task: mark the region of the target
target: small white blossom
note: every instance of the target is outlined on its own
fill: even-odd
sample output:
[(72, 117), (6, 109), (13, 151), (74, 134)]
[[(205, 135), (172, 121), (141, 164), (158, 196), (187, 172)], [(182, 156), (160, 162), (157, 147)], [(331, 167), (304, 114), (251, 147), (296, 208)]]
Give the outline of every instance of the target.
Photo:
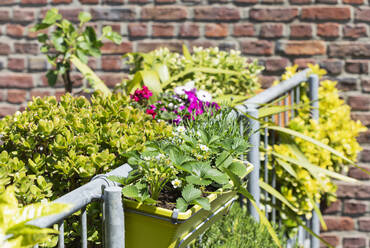
[(21, 112), (20, 111), (16, 111), (15, 114), (15, 116), (17, 116), (21, 114)]
[(194, 89), (194, 81), (190, 81), (188, 82), (183, 86), (179, 86), (175, 88), (174, 87), (174, 92), (178, 95), (184, 95), (185, 93), (185, 91), (192, 91), (190, 90)]
[(161, 153), (155, 157), (157, 159), (155, 160), (160, 160), (165, 157), (165, 155)]
[(197, 95), (198, 99), (204, 102), (211, 102), (212, 98), (211, 94), (208, 92), (204, 90), (198, 90), (196, 93), (196, 97)]
[(207, 151), (205, 152), (209, 151), (209, 148), (205, 145), (200, 144), (199, 146), (202, 151)]
[(149, 161), (151, 158), (147, 156), (145, 156), (142, 158), (146, 161)]
[(178, 132), (181, 133), (185, 132), (185, 130), (186, 130), (184, 126), (178, 126), (177, 129)]
[(175, 189), (176, 188), (181, 187), (182, 182), (178, 179), (175, 179), (171, 181), (171, 183)]

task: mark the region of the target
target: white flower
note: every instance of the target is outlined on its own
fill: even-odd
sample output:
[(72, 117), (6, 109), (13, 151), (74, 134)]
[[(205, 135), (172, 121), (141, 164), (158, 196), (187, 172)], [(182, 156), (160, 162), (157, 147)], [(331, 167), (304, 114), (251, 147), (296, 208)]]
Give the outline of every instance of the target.
[(165, 157), (165, 155), (161, 153), (155, 157), (156, 160), (160, 160)]
[(20, 111), (16, 111), (15, 114), (15, 116), (17, 116), (21, 114), (21, 112)]
[(211, 94), (208, 92), (204, 90), (198, 90), (196, 93), (196, 97), (197, 95), (198, 99), (204, 102), (211, 102), (212, 98)]
[(186, 131), (184, 130), (186, 130), (184, 126), (178, 126), (177, 128), (177, 132), (182, 133)]
[(145, 156), (142, 158), (146, 161), (149, 161), (151, 158), (147, 156)]
[(174, 105), (172, 104), (174, 103), (170, 103), (169, 102), (168, 107), (172, 109)]
[(171, 183), (175, 189), (176, 188), (181, 187), (182, 182), (178, 179), (175, 179), (171, 181)]
[(206, 151), (206, 152), (210, 149), (205, 145), (200, 144), (199, 146), (202, 151)]
[(199, 138), (201, 136), (201, 132), (199, 131), (196, 132), (196, 133)]
[(184, 95), (185, 93), (185, 91), (192, 91), (190, 90), (194, 89), (194, 81), (190, 81), (188, 82), (183, 86), (179, 86), (175, 88), (174, 87), (174, 92), (178, 95)]

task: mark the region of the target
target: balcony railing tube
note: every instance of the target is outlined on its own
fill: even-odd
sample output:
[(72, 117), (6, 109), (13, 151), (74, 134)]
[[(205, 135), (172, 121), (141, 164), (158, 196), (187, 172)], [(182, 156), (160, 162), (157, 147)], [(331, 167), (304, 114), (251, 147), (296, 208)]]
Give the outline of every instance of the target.
[[(311, 115), (313, 120), (317, 120), (318, 122), (319, 116), (319, 101), (318, 97), (319, 79), (317, 75), (315, 74), (311, 74), (308, 79), (309, 84), (309, 88), (311, 105)], [(313, 212), (312, 221), (312, 231), (318, 235), (319, 235), (320, 231), (320, 225), (319, 218), (315, 211)], [(320, 247), (320, 243), (318, 239), (313, 236), (311, 236), (311, 248), (318, 248)]]

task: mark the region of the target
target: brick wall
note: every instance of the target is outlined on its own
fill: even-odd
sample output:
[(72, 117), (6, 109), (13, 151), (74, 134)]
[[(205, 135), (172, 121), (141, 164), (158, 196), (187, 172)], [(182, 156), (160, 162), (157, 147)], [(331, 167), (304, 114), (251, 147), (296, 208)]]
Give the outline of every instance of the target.
[[(39, 53), (39, 47), (34, 34), (28, 29), (51, 7), (57, 7), (66, 18), (75, 21), (80, 10), (91, 11), (97, 30), (101, 29), (103, 25), (108, 24), (123, 35), (124, 41), (119, 47), (107, 42), (103, 48), (103, 57), (99, 59), (92, 59), (89, 64), (110, 86), (119, 82), (124, 75), (122, 62), (120, 56), (124, 53), (134, 51), (148, 51), (163, 44), (174, 50), (180, 50), (183, 43), (189, 46), (218, 46), (222, 49), (239, 48), (247, 57), (259, 59), (266, 69), (261, 81), (266, 88), (283, 70), (285, 66), (297, 63), (303, 68), (307, 62), (318, 63), (329, 71), (329, 77), (338, 80), (344, 97), (352, 107), (354, 118), (362, 121), (365, 125), (370, 126), (370, 76), (369, 72), (370, 50), (369, 28), (370, 18), (369, 0), (199, 0), (0, 0), (0, 116), (12, 113), (23, 106), (32, 96), (59, 95), (64, 92), (61, 84), (56, 88), (49, 88), (43, 75), (48, 66), (44, 56)], [(348, 174), (364, 181), (364, 185), (347, 185), (339, 182), (339, 200), (325, 212), (329, 230), (324, 236), (338, 247), (370, 247), (370, 178), (359, 170), (353, 168)], [(370, 170), (370, 131), (359, 137), (365, 149), (360, 156), (360, 164)], [(78, 89), (83, 83), (77, 73), (74, 77)]]

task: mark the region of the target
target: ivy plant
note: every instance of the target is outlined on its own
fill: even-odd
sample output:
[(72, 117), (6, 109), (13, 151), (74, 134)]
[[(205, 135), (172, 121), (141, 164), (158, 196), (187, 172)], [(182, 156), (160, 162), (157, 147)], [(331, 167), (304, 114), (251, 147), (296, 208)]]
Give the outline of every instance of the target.
[(80, 70), (90, 83), (94, 89), (102, 90), (105, 93), (109, 93), (109, 91), (102, 81), (95, 75), (91, 69), (86, 66), (89, 56), (99, 57), (101, 53), (100, 49), (103, 45), (102, 40), (106, 38), (117, 44), (121, 43), (122, 39), (121, 35), (113, 31), (111, 26), (107, 26), (102, 29), (102, 35), (98, 38), (93, 27), (85, 25), (92, 19), (91, 15), (87, 12), (80, 12), (78, 18), (80, 23), (76, 25), (63, 18), (57, 9), (53, 8), (47, 12), (44, 19), (33, 28), (33, 31), (41, 31), (53, 28), (50, 34), (44, 33), (38, 35), (38, 41), (42, 44), (41, 48), (41, 52), (47, 54), (47, 59), (53, 68), (48, 71), (46, 75), (48, 80), (49, 85), (54, 86), (56, 83), (59, 75), (62, 77), (66, 92), (72, 92), (73, 82), (71, 78), (71, 68), (72, 64)]

